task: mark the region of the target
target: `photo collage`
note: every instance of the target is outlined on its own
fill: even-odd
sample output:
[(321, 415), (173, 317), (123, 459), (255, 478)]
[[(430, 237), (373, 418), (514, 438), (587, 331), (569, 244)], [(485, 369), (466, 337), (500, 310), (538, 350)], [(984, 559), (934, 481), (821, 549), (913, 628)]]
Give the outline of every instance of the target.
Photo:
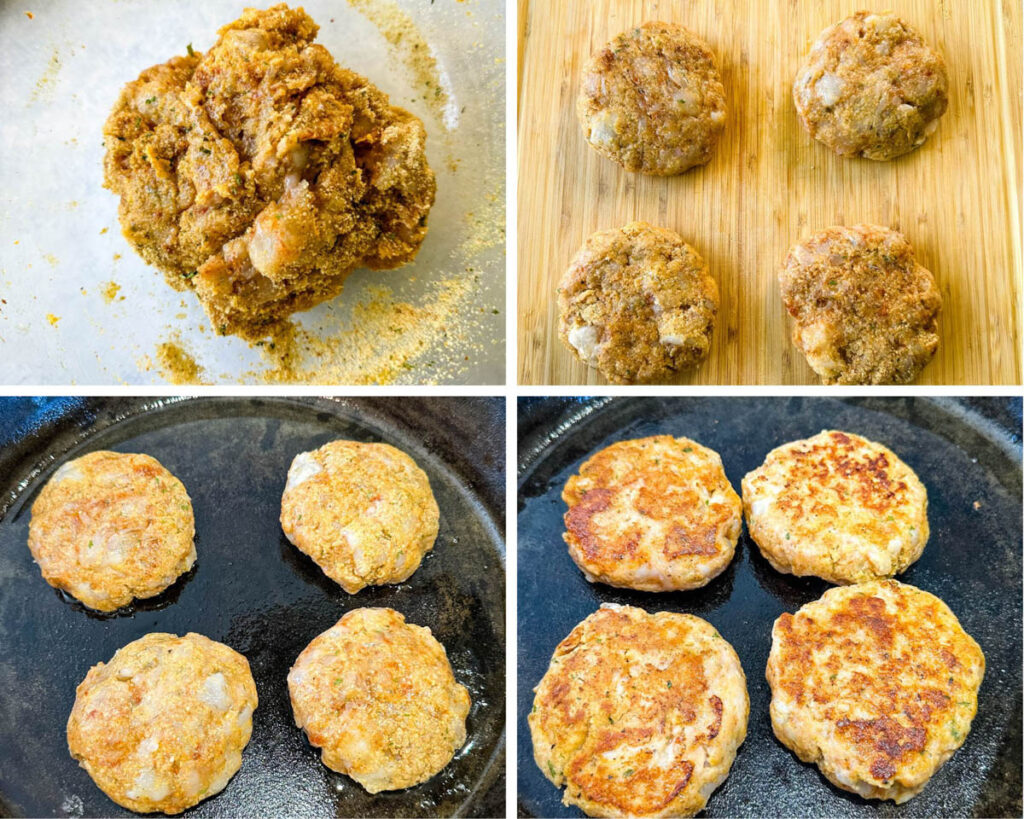
[(352, 0), (28, 0), (0, 4), (0, 757), (0, 817), (689, 817), (1020, 817), (1024, 811), (1024, 0)]

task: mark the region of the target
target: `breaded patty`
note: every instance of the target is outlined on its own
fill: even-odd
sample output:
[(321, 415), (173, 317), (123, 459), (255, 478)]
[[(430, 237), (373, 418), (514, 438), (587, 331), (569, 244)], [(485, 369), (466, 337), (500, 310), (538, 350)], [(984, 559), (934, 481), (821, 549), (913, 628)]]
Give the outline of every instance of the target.
[(891, 577), (904, 571), (920, 557), (929, 536), (927, 491), (914, 472), (889, 449), (852, 433), (825, 431), (808, 439), (789, 443), (770, 451), (762, 465), (745, 476), (742, 482), (743, 503), (749, 534), (775, 570), (800, 576), (813, 575), (839, 585)]
[(680, 371), (695, 366), (708, 356), (719, 300), (718, 287), (702, 257), (675, 232), (637, 221), (620, 228), (593, 233), (571, 262), (558, 287), (559, 337), (583, 362), (599, 370), (610, 382), (625, 383), (663, 380)]
[(812, 136), (843, 156), (859, 156), (874, 160), (891, 160), (920, 146), (937, 128), (938, 120), (947, 108), (948, 81), (944, 61), (909, 25), (892, 12), (860, 11), (823, 31), (796, 76), (793, 87), (795, 105), (803, 125)]
[(538, 685), (529, 719), (535, 759), (543, 774), (558, 787), (566, 786), (563, 803), (578, 806), (591, 816), (667, 817), (696, 815), (728, 774), (738, 747), (745, 738), (749, 706), (745, 676), (735, 651), (709, 623), (693, 615), (661, 612), (652, 615), (638, 608), (606, 604), (575, 627), (556, 648), (549, 669)]
[(435, 196), (435, 179), (426, 159), (424, 126), (413, 114), (391, 105), (387, 96), (366, 79), (338, 65), (328, 51), (314, 42), (319, 26), (301, 9), (279, 4), (266, 10), (246, 9), (239, 19), (221, 28), (217, 42), (204, 54), (193, 51), (147, 69), (125, 86), (104, 128), (104, 185), (120, 197), (119, 216), (124, 235), (145, 261), (161, 269), (172, 288), (194, 290), (216, 331), (256, 340), (280, 329), (290, 314), (335, 297), (354, 268), (391, 269), (414, 259), (427, 231), (427, 218)]
[(138, 598), (147, 598), (159, 594), (195, 564), (194, 517), (190, 499), (182, 483), (150, 455), (96, 451), (63, 464), (44, 486), (33, 505), (27, 544), (47, 583), (70, 594), (89, 607), (101, 611), (113, 611)]
[(724, 90), (713, 53), (699, 37), (678, 24), (649, 22), (622, 33), (592, 56), (583, 70), (577, 112), (587, 140), (598, 152), (630, 170), (655, 175), (674, 175), (708, 162), (726, 122)]
[(912, 246), (901, 233), (884, 227), (864, 224), (828, 228), (792, 246), (779, 273), (782, 299), (794, 322), (791, 340), (825, 384), (856, 384), (910, 383), (933, 357), (939, 345), (938, 320), (942, 298), (933, 275), (916, 261)]
[(67, 727), (69, 751), (103, 791), (118, 804), (136, 812), (178, 813), (223, 790), (241, 764), (241, 755), (252, 733), (252, 715), (259, 701), (247, 659), (225, 645), (191, 632), (183, 637), (153, 632), (119, 649), (109, 663), (93, 666), (78, 689)]
[(350, 776), (371, 793), (407, 788), (426, 781), (443, 769), (466, 740), (466, 720), (471, 702), (467, 689), (456, 681), (443, 646), (432, 635), (430, 629), (406, 623), (403, 615), (389, 608), (359, 608), (346, 613), (334, 626), (314, 639), (298, 657), (288, 675), (288, 686), (296, 725), (305, 730), (310, 743), (321, 750), (323, 762), (328, 768)]
[(647, 591), (685, 590), (703, 586), (729, 566), (741, 530), (742, 504), (726, 477), (718, 454), (691, 440), (664, 435), (617, 442), (591, 456), (568, 481), (561, 496), (569, 508), (564, 517), (569, 553), (589, 581)]
[(821, 599), (803, 606), (795, 615), (784, 613), (775, 621), (766, 675), (772, 690), (770, 712), (775, 735), (804, 762), (815, 763), (834, 785), (867, 798), (891, 799), (900, 804), (918, 794), (937, 770), (965, 740), (977, 709), (977, 693), (985, 671), (985, 657), (976, 642), (966, 633), (946, 604), (932, 594), (891, 579), (828, 590)]
[(315, 561), (325, 574), (353, 595), (365, 586), (403, 582), (418, 568), (424, 555), (432, 549), (439, 527), (439, 511), (427, 477), (409, 455), (387, 444), (336, 440), (310, 452), (297, 454), (290, 467), (283, 496), (280, 520), (286, 538)]

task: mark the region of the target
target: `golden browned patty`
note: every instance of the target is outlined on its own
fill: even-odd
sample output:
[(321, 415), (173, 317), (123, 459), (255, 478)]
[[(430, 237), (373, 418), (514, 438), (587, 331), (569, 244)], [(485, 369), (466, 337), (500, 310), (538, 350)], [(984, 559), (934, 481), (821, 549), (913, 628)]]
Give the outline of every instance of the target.
[(770, 711), (775, 735), (804, 762), (815, 763), (834, 785), (867, 798), (891, 799), (900, 804), (918, 794), (937, 770), (965, 740), (977, 709), (977, 693), (986, 668), (984, 654), (943, 601), (926, 592), (890, 579), (828, 590), (820, 600), (805, 605), (794, 615), (784, 613), (775, 621), (766, 676), (772, 691)]
[(842, 156), (859, 156), (875, 160), (891, 160), (920, 146), (936, 130), (939, 118), (946, 111), (948, 82), (944, 60), (909, 25), (893, 13), (861, 11), (822, 31), (796, 76), (793, 87), (794, 100), (801, 121), (810, 134)]
[(590, 581), (647, 591), (667, 591), (699, 588), (721, 573), (732, 560), (741, 528), (742, 510), (740, 499), (729, 483), (718, 454), (689, 439), (664, 435), (618, 442), (592, 455), (568, 481), (561, 496), (569, 508), (564, 517), (569, 553)]
[(911, 245), (901, 233), (884, 227), (864, 224), (848, 227), (830, 227), (793, 246), (778, 273), (783, 301), (794, 322), (791, 339), (826, 384), (871, 384), (910, 383), (933, 357), (939, 345), (938, 320), (942, 301), (934, 276), (916, 261)]
[(564, 804), (580, 806), (589, 816), (667, 817), (696, 815), (727, 776), (739, 746), (745, 738), (749, 706), (745, 676), (736, 653), (709, 623), (693, 615), (662, 612), (651, 614), (637, 608), (607, 604), (579, 624), (557, 647), (547, 672), (535, 689), (536, 695), (529, 719), (535, 760), (546, 777), (559, 787), (565, 786)]
[(678, 24), (649, 22), (622, 33), (592, 56), (583, 71), (577, 112), (587, 140), (598, 152), (630, 170), (655, 175), (674, 175), (708, 162), (726, 121), (724, 90), (713, 53), (699, 37)]
[(815, 575), (833, 583), (848, 584), (889, 577), (901, 573), (920, 557), (928, 539), (927, 492), (915, 473), (888, 448), (851, 433), (825, 431), (811, 438), (789, 443), (771, 451), (762, 465), (745, 476), (742, 483), (743, 502), (749, 534), (775, 570), (800, 576)]
[(558, 291), (560, 337), (581, 361), (597, 369), (612, 382), (626, 383), (662, 380), (703, 361), (709, 352), (718, 304), (718, 287), (702, 257), (675, 232), (636, 221), (621, 228), (593, 233), (576, 255), (561, 280)]
[(324, 573), (352, 595), (368, 585), (398, 583), (407, 579), (419, 566), (424, 555), (432, 549), (439, 527), (439, 510), (426, 475), (407, 454), (387, 444), (336, 440), (313, 451), (298, 454), (290, 466), (281, 506), (281, 525), (288, 539), (318, 564)]
[(465, 721), (471, 705), (468, 691), (455, 680), (444, 648), (431, 634), (430, 629), (408, 624), (402, 614), (387, 608), (359, 608), (345, 614), (338, 623), (312, 641), (298, 657), (288, 675), (288, 686), (296, 725), (304, 729), (311, 744), (321, 749), (323, 764), (354, 779), (370, 793), (407, 788), (430, 779), (445, 767), (466, 739)]
[(28, 546), (47, 583), (65, 591), (89, 607), (101, 611), (113, 611), (136, 599), (158, 595), (195, 564), (194, 517), (190, 499), (182, 483), (150, 455), (96, 451), (63, 464), (44, 486), (32, 507)]
[(108, 663), (94, 666), (77, 689), (76, 698), (66, 729), (70, 753), (114, 802), (136, 812), (178, 813), (223, 790), (241, 764), (241, 754), (250, 738), (257, 694), (246, 658), (227, 646), (192, 632), (181, 637), (153, 632), (121, 648)]
[(338, 295), (348, 274), (357, 267), (393, 268), (413, 259), (423, 239), (436, 185), (424, 153), (425, 134), (421, 121), (389, 103), (388, 97), (359, 75), (338, 66), (324, 47), (312, 43), (319, 28), (304, 11), (280, 4), (264, 11), (248, 8), (237, 21), (222, 28), (217, 42), (205, 55), (193, 52), (148, 69), (124, 88), (104, 129), (106, 186), (120, 197), (120, 219), (125, 236), (146, 261), (162, 269), (172, 287), (194, 290), (217, 331), (255, 339), (268, 335), (292, 313)]

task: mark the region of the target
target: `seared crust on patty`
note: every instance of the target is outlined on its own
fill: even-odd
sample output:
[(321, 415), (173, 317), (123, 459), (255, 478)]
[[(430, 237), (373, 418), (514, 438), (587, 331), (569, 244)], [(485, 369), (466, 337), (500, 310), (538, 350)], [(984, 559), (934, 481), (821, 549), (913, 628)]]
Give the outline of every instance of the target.
[(718, 454), (689, 439), (664, 435), (617, 442), (592, 455), (568, 481), (561, 496), (569, 508), (564, 517), (569, 554), (590, 581), (647, 591), (683, 590), (702, 587), (723, 571), (732, 560), (741, 527), (742, 509), (740, 500), (727, 480)]
[(334, 626), (314, 639), (300, 654), (288, 675), (288, 686), (296, 725), (304, 729), (310, 742), (321, 751), (324, 765), (353, 778), (371, 793), (406, 788), (428, 780), (445, 767), (466, 739), (465, 721), (471, 705), (467, 689), (456, 682), (444, 648), (431, 634), (430, 629), (406, 623), (403, 615), (389, 608), (361, 608), (348, 612)]
[(782, 301), (794, 320), (792, 340), (825, 384), (880, 384), (912, 382), (934, 355), (939, 345), (938, 318), (943, 302), (933, 274), (916, 261), (912, 246), (901, 233), (884, 227), (864, 224), (828, 228), (792, 246), (779, 273)]
[(692, 816), (702, 809), (713, 791), (724, 781), (746, 732), (749, 705), (745, 676), (735, 651), (708, 622), (692, 615), (667, 612), (651, 614), (637, 608), (607, 604), (576, 626), (556, 648), (548, 671), (536, 687), (534, 705), (529, 717), (535, 760), (546, 777), (559, 787), (566, 786), (563, 803), (581, 807), (589, 816)]
[(804, 762), (815, 763), (834, 785), (865, 797), (903, 802), (920, 792), (934, 773), (965, 740), (977, 709), (977, 693), (984, 674), (985, 658), (977, 643), (963, 630), (954, 614), (938, 597), (890, 579), (828, 590), (820, 600), (805, 605), (794, 615), (784, 613), (775, 622), (766, 676), (772, 690), (771, 719), (776, 736)]
[(160, 811), (174, 815), (221, 791), (241, 766), (241, 755), (252, 733), (252, 715), (258, 703), (256, 688), (246, 658), (225, 645), (192, 632), (183, 637), (152, 632), (120, 649), (108, 663), (94, 666), (77, 689), (75, 703), (66, 727), (70, 753), (109, 797), (122, 806), (141, 813)]
[(862, 10), (823, 31), (796, 76), (793, 87), (794, 102), (803, 125), (812, 136), (843, 156), (859, 156), (875, 160), (891, 160), (920, 146), (935, 129), (947, 106), (948, 81), (944, 61), (912, 27), (891, 12), (877, 13)]
[(770, 451), (762, 465), (745, 476), (742, 482), (743, 503), (749, 534), (775, 570), (800, 576), (814, 575), (836, 584), (850, 584), (893, 576), (906, 570), (921, 555), (928, 538), (927, 491), (914, 472), (889, 449), (855, 434), (825, 430), (812, 438), (791, 442)]
[(150, 455), (97, 451), (64, 463), (43, 487), (32, 507), (28, 546), (47, 583), (65, 591), (89, 607), (101, 611), (113, 611), (138, 598), (149, 598), (162, 592), (195, 564), (194, 517), (190, 499), (182, 483)]
[(629, 170), (655, 175), (675, 175), (708, 161), (727, 120), (724, 90), (713, 53), (699, 37), (678, 24), (649, 21), (619, 35), (590, 58), (583, 71), (577, 111), (586, 138), (594, 149)]
[(582, 362), (598, 369), (608, 380), (618, 383), (644, 382), (664, 379), (702, 362), (708, 356), (719, 300), (718, 287), (702, 257), (675, 232), (638, 221), (619, 228), (593, 233), (570, 263), (558, 286), (559, 336)]
[(281, 525), (289, 541), (313, 559), (328, 576), (352, 595), (366, 586), (404, 582), (418, 568), (424, 555), (432, 549), (439, 527), (439, 510), (427, 477), (409, 455), (387, 444), (336, 440), (310, 452), (297, 454), (289, 469), (287, 483), (282, 498)]

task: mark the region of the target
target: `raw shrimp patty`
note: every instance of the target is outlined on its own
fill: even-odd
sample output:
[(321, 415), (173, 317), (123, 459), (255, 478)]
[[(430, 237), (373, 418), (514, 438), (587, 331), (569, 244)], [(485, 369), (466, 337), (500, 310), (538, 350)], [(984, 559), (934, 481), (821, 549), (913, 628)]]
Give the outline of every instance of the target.
[(431, 550), (438, 533), (439, 510), (426, 475), (407, 454), (387, 444), (339, 440), (296, 456), (290, 467), (282, 499), (281, 524), (288, 539), (318, 564), (324, 573), (352, 595), (368, 585), (398, 583), (407, 579), (419, 566), (424, 555)]
[(713, 54), (701, 39), (680, 25), (651, 21), (621, 34), (592, 56), (583, 71), (577, 111), (586, 139), (595, 150), (629, 170), (655, 175), (674, 175), (708, 162), (726, 121), (724, 90)]
[(69, 751), (98, 785), (116, 803), (135, 812), (176, 814), (223, 790), (241, 764), (241, 755), (252, 733), (252, 715), (259, 701), (247, 659), (227, 646), (191, 632), (183, 637), (153, 632), (121, 648), (109, 663), (93, 666), (79, 687), (67, 727)]
[(738, 747), (745, 738), (749, 707), (745, 676), (735, 651), (709, 623), (693, 615), (664, 612), (650, 614), (639, 608), (606, 604), (579, 624), (556, 648), (549, 669), (535, 689), (536, 696), (529, 719), (535, 759), (544, 775), (558, 787), (566, 786), (563, 803), (580, 807), (590, 816), (670, 817), (696, 815), (728, 774)]
[(775, 621), (766, 675), (772, 691), (770, 713), (775, 735), (803, 761), (816, 764), (833, 785), (866, 798), (891, 799), (900, 804), (919, 793), (938, 769), (966, 739), (977, 709), (977, 695), (985, 670), (984, 654), (943, 601), (926, 592), (890, 579), (828, 590), (820, 600), (805, 605), (794, 615), (785, 612)]
[(743, 503), (750, 535), (775, 570), (800, 576), (814, 575), (836, 584), (848, 584), (889, 577), (903, 572), (920, 557), (928, 539), (927, 491), (912, 469), (888, 448), (854, 434), (837, 431), (824, 431), (814, 437), (785, 444), (771, 451), (761, 466), (746, 475), (742, 482)]
[(159, 594), (195, 564), (194, 517), (190, 499), (182, 483), (150, 455), (97, 451), (63, 464), (47, 482), (32, 507), (28, 546), (47, 583), (74, 596), (86, 606), (101, 611), (113, 611), (138, 598), (147, 598)]
[(359, 608), (345, 614), (334, 626), (314, 639), (298, 657), (288, 675), (288, 685), (296, 726), (304, 729), (311, 744), (321, 749), (323, 763), (329, 768), (352, 777), (370, 793), (407, 788), (426, 781), (443, 769), (466, 740), (466, 720), (470, 707), (469, 691), (455, 680), (444, 648), (432, 635), (429, 629), (406, 623), (403, 615), (389, 608)]
[(805, 355), (810, 366), (826, 384), (880, 384), (912, 382), (933, 357), (939, 345), (938, 319), (942, 304), (939, 290), (933, 274), (916, 261), (912, 246), (900, 232), (875, 225), (863, 224), (828, 228), (793, 246), (779, 271), (782, 300), (793, 319), (792, 342)]
[(675, 232), (637, 221), (620, 228), (593, 233), (573, 259), (558, 288), (561, 339), (581, 361), (597, 369), (611, 382), (626, 383), (663, 380), (702, 362), (709, 353), (719, 300), (718, 287), (702, 257)]
[(569, 508), (564, 517), (569, 553), (589, 581), (646, 591), (686, 590), (701, 587), (722, 572), (732, 560), (741, 528), (742, 504), (726, 477), (718, 454), (691, 440), (664, 435), (618, 442), (592, 455), (568, 481), (561, 496)]
[(923, 41), (919, 34), (895, 14), (861, 11), (830, 27), (820, 35), (797, 75), (792, 89), (799, 117), (810, 134), (842, 156), (859, 156), (875, 160), (889, 160), (916, 149), (934, 132), (947, 106), (948, 81), (943, 58)]
[(195, 51), (147, 69), (124, 88), (105, 126), (105, 185), (120, 197), (120, 220), (125, 236), (145, 260), (161, 269), (173, 288), (194, 290), (217, 332), (259, 339), (281, 328), (289, 315), (338, 295), (348, 274), (357, 267), (391, 269), (412, 260), (425, 236), (428, 213), (435, 197), (435, 180), (425, 158), (425, 133), (420, 119), (389, 103), (388, 97), (364, 78), (337, 65), (329, 52), (313, 42), (319, 28), (303, 10), (279, 4), (267, 10), (247, 9), (238, 20), (220, 29), (218, 41), (204, 54)]

